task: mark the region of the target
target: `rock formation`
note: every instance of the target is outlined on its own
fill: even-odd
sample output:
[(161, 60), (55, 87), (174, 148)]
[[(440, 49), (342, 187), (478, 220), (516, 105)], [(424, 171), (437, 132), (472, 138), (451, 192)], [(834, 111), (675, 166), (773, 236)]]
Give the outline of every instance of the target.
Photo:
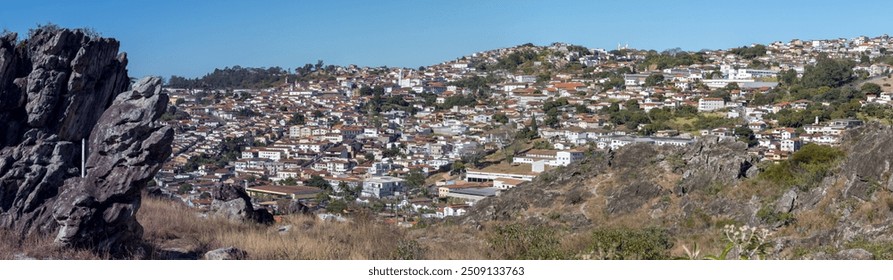
[[(122, 253), (141, 237), (142, 231), (134, 216), (140, 205), (140, 192), (170, 154), (174, 131), (156, 122), (169, 102), (167, 96), (161, 93), (161, 81), (157, 78), (143, 78), (130, 90), (126, 54), (118, 54), (119, 43), (113, 39), (103, 38), (78, 30), (43, 27), (32, 31), (28, 39), (18, 42), (16, 33), (0, 36), (0, 227), (26, 234), (55, 234), (59, 244), (90, 248), (115, 254)], [(85, 177), (81, 178), (81, 141), (88, 142)]]
[(239, 187), (232, 185), (221, 185), (214, 194), (211, 208), (211, 212), (215, 214), (232, 220), (251, 221), (259, 223), (270, 224), (274, 222), (272, 214), (265, 209), (254, 209), (250, 198), (245, 190)]
[(205, 253), (203, 258), (206, 260), (242, 260), (248, 258), (248, 253), (243, 250), (233, 247), (222, 248), (213, 250)]

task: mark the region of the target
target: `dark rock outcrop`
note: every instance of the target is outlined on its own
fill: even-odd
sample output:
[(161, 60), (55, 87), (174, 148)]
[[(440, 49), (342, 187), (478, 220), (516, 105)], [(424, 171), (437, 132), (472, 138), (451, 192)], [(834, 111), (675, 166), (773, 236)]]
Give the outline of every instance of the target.
[(120, 94), (102, 116), (92, 132), (86, 169), (86, 177), (69, 179), (54, 208), (54, 217), (61, 227), (55, 241), (61, 244), (98, 246), (101, 251), (120, 252), (129, 244), (134, 244), (142, 237), (142, 228), (135, 219), (135, 215), (140, 206), (141, 192), (171, 153), (171, 143), (173, 139), (173, 129), (155, 122), (164, 112), (168, 101), (167, 96), (161, 94), (161, 82), (159, 78), (151, 77), (136, 82), (133, 90)]
[[(160, 78), (143, 79), (130, 91), (126, 54), (118, 53), (119, 44), (116, 40), (94, 36), (83, 31), (44, 27), (33, 31), (28, 39), (17, 43), (15, 33), (0, 37), (0, 228), (11, 229), (24, 235), (36, 233), (58, 234), (57, 243), (119, 253), (141, 237), (141, 230), (134, 216), (139, 207), (140, 192), (170, 154), (173, 131), (155, 122), (167, 107), (168, 97), (160, 93)], [(85, 139), (89, 142), (86, 177), (80, 179), (81, 143)]]
[(254, 209), (250, 198), (245, 190), (240, 187), (233, 185), (221, 185), (213, 195), (213, 199), (211, 207), (211, 212), (217, 215), (233, 220), (240, 220), (258, 222), (256, 223), (270, 224), (274, 222), (272, 214), (265, 209)]

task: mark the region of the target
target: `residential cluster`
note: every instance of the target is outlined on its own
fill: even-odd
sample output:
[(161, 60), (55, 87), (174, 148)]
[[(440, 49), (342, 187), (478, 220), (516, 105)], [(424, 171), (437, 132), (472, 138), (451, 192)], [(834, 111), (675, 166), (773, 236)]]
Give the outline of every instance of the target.
[[(679, 147), (689, 145), (707, 135), (740, 139), (744, 127), (752, 131), (753, 151), (768, 161), (784, 160), (807, 143), (838, 145), (842, 131), (862, 125), (863, 121), (855, 118), (817, 119), (799, 128), (781, 126), (773, 117), (783, 110), (795, 111), (821, 105), (807, 99), (754, 105), (754, 96), (769, 94), (781, 83), (785, 72), (800, 76), (822, 56), (858, 61), (883, 56), (893, 43), (888, 36), (869, 38), (776, 42), (766, 45), (755, 58), (736, 50), (701, 51), (695, 63), (659, 68), (652, 60), (655, 53), (621, 47), (610, 51), (557, 43), (543, 47), (527, 45), (476, 53), (440, 64), (416, 68), (337, 66), (299, 77), (284, 76), (280, 86), (259, 89), (168, 88), (172, 105), (165, 120), (176, 128), (173, 156), (155, 179), (162, 190), (195, 207), (208, 208), (212, 202), (210, 193), (223, 184), (242, 185), (259, 205), (275, 211), (279, 200), (304, 200), (322, 211), (337, 215), (351, 210), (329, 207), (336, 201), (369, 206), (396, 224), (411, 226), (422, 219), (464, 215), (474, 203), (534, 180), (540, 173), (581, 161), (590, 150), (610, 150), (637, 143)], [(627, 110), (642, 111), (645, 115), (662, 110), (689, 110), (692, 116), (705, 116), (727, 125), (699, 127), (681, 117), (667, 127), (652, 128), (644, 122), (617, 122), (615, 114)], [(867, 65), (863, 63), (853, 68), (872, 77), (890, 74), (891, 65), (880, 63)], [(891, 92), (867, 95), (863, 103), (891, 104)], [(676, 57), (670, 50), (662, 56)]]

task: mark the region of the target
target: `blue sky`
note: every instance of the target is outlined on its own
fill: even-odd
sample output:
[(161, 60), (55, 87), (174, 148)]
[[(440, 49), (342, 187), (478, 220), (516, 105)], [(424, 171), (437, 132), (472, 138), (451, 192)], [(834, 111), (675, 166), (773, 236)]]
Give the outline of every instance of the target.
[(167, 77), (174, 75), (193, 77), (230, 65), (296, 67), (322, 59), (327, 64), (373, 66), (398, 66), (415, 67), (434, 64), (479, 51), (517, 45), (529, 42), (539, 45), (564, 42), (599, 48), (613, 49), (620, 42), (635, 48), (661, 50), (678, 47), (688, 50), (728, 48), (754, 43), (767, 43), (780, 40), (833, 38), (893, 34), (893, 1), (499, 1), (185, 1), (156, 0), (152, 1), (51, 1), (29, 0), (4, 3), (0, 15), (0, 27), (23, 34), (38, 24), (50, 22), (66, 27), (91, 27), (108, 37), (114, 37), (122, 42), (121, 50), (129, 54), (131, 76), (157, 75)]

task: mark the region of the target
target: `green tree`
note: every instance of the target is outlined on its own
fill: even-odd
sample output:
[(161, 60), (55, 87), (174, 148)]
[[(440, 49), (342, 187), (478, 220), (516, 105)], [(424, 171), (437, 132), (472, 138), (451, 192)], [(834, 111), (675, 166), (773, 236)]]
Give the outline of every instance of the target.
[(882, 90), (880, 86), (874, 83), (864, 83), (860, 88), (861, 93), (864, 94), (879, 94)]
[(348, 208), (348, 206), (344, 201), (340, 200), (332, 200), (334, 201), (330, 201), (326, 207), (326, 210), (331, 213), (341, 213)]
[(530, 131), (533, 135), (530, 137), (528, 138), (532, 139), (537, 137), (539, 128), (538, 124), (534, 115), (531, 118), (531, 122)]
[(871, 64), (870, 63), (870, 59), (868, 55), (862, 55), (860, 58), (860, 64), (867, 65)]
[(647, 77), (646, 77), (644, 85), (647, 86), (655, 86), (659, 85), (663, 83), (665, 78), (662, 74), (654, 73), (656, 74), (652, 74)]
[(191, 192), (193, 189), (193, 185), (189, 183), (184, 183), (179, 186), (178, 191), (179, 194), (185, 194)]
[(852, 61), (831, 59), (825, 56), (821, 56), (817, 60), (816, 66), (807, 66), (803, 75), (801, 82), (805, 87), (816, 88), (823, 86), (827, 86), (832, 88), (841, 86), (855, 79), (853, 70), (854, 64)]
[(739, 141), (747, 143), (749, 148), (757, 145), (758, 141), (755, 137), (754, 133), (751, 129), (747, 127), (742, 126), (740, 127), (735, 127), (734, 133), (737, 137)]
[(504, 124), (508, 123), (508, 119), (507, 115), (501, 112), (495, 114), (491, 117), (493, 121), (503, 124)]
[(289, 120), (288, 124), (291, 125), (304, 125), (306, 121), (304, 115), (301, 113), (297, 113), (293, 114), (291, 119)]
[(551, 128), (559, 128), (560, 126), (560, 122), (559, 117), (555, 114), (549, 114), (544, 122), (545, 125)]
[(298, 183), (296, 179), (292, 177), (288, 177), (288, 178), (281, 180), (279, 183), (283, 185), (292, 186), (296, 186)]
[(424, 187), (426, 177), (423, 171), (417, 168), (409, 170), (411, 171), (406, 175), (405, 180), (406, 184), (410, 189), (414, 189)]
[(466, 167), (464, 163), (461, 161), (457, 160), (453, 162), (451, 166), (451, 173), (460, 173), (464, 171), (465, 171)]
[(723, 88), (723, 89), (727, 91), (739, 90), (740, 88), (737, 82), (733, 82), (728, 84)]
[(797, 73), (794, 69), (791, 69), (787, 70), (783, 70), (778, 73), (779, 81), (782, 85), (790, 86), (796, 83), (797, 81)]
[(322, 177), (318, 175), (312, 175), (310, 179), (304, 181), (304, 185), (319, 188), (323, 190), (332, 190), (331, 186), (328, 181), (327, 181)]
[(735, 54), (744, 59), (752, 59), (766, 54), (767, 50), (766, 46), (758, 44), (751, 47), (744, 47), (731, 49), (729, 52)]

